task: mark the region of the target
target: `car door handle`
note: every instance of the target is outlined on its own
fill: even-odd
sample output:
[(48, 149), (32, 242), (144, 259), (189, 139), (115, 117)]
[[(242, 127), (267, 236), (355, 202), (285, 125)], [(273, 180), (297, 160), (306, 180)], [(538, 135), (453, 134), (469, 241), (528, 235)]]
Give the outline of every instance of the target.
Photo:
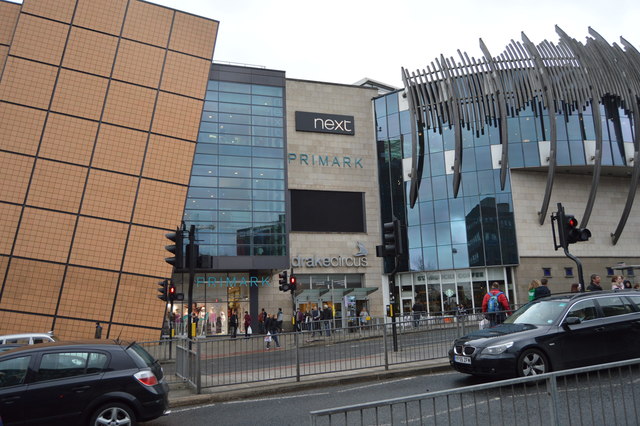
[(90, 386), (86, 385), (84, 386), (80, 386), (72, 388), (72, 391), (79, 393), (83, 392), (91, 388)]
[(593, 330), (596, 332), (601, 332), (605, 330), (605, 327), (598, 327)]
[(14, 402), (15, 401), (20, 399), (20, 396), (10, 396), (1, 399), (1, 402), (7, 404), (13, 404)]

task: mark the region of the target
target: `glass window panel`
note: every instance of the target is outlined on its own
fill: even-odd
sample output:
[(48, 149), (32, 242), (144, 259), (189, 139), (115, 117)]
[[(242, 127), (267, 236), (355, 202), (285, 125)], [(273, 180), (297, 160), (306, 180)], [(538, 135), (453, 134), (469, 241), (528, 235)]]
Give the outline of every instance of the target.
[(211, 133), (216, 134), (218, 131), (219, 124), (216, 122), (202, 122), (200, 128), (200, 132), (203, 133)]
[[(224, 167), (220, 166), (219, 169), (219, 173), (220, 177), (249, 178), (251, 174), (251, 168), (233, 167)], [(206, 166), (201, 166), (204, 167)]]
[(376, 117), (380, 117), (385, 116), (387, 115), (386, 108), (386, 97), (380, 97), (376, 99), (375, 98), (374, 102)]
[(420, 214), (420, 221), (422, 224), (433, 223), (434, 221), (433, 202), (419, 202)]
[(423, 178), (420, 185), (419, 192), (419, 199), (424, 201), (431, 200), (433, 199), (433, 195), (432, 191), (431, 180), (430, 178), (424, 178), (423, 176)]
[(253, 126), (252, 129), (252, 134), (256, 136), (277, 137), (283, 137), (283, 129), (281, 128), (269, 127), (265, 127)]
[(538, 148), (538, 143), (534, 142), (532, 143), (524, 143), (521, 145), (523, 150), (524, 164), (525, 167), (535, 167), (540, 166), (540, 160)]
[(196, 154), (217, 154), (218, 152), (218, 145), (216, 144), (204, 143), (197, 143), (196, 146)]
[(256, 126), (273, 126), (282, 127), (283, 125), (283, 119), (281, 118), (267, 117), (253, 116), (251, 119), (251, 124), (255, 125)]
[(199, 244), (199, 254), (202, 255), (217, 256), (218, 254), (217, 250), (217, 246), (213, 245)]
[(219, 99), (220, 103), (226, 103), (247, 104), (251, 104), (251, 96), (249, 95), (236, 93), (232, 93), (220, 92), (219, 95)]
[(462, 172), (461, 185), (465, 196), (472, 195), (476, 195), (479, 193), (477, 177), (477, 172)]
[(222, 124), (219, 124), (219, 133), (223, 134), (246, 135), (251, 135), (252, 126), (246, 125)]
[(520, 121), (520, 126), (521, 138), (524, 143), (530, 142), (534, 142), (539, 141), (536, 134), (535, 117), (531, 116), (526, 117), (521, 117), (519, 121)]
[(215, 199), (206, 199), (192, 198), (188, 200), (186, 208), (189, 209), (204, 210), (209, 209), (213, 210), (218, 208), (218, 201)]
[(237, 222), (251, 222), (251, 212), (245, 211), (220, 211), (218, 220), (222, 221)]
[(282, 148), (275, 148), (257, 147), (253, 147), (252, 152), (254, 157), (259, 157), (280, 158), (284, 158), (284, 153)]
[(452, 221), (457, 220), (464, 220), (465, 216), (464, 200), (463, 197), (459, 198), (451, 198), (447, 201), (449, 201), (449, 206), (450, 218)]
[(257, 178), (278, 179), (283, 179), (285, 178), (283, 170), (271, 169), (261, 169), (253, 168), (252, 171), (253, 177)]
[(227, 198), (234, 199), (238, 199), (251, 200), (251, 190), (245, 189), (238, 189), (220, 188), (219, 191), (221, 200)]
[(214, 187), (218, 186), (218, 178), (216, 177), (193, 176), (192, 176), (190, 182), (190, 186), (195, 186)]
[(580, 119), (581, 129), (584, 135), (585, 140), (595, 140), (595, 130), (593, 122), (593, 117), (591, 113), (591, 108), (588, 108), (586, 112), (580, 114)]
[[(453, 181), (454, 175), (452, 174), (448, 174), (450, 175), (446, 175), (446, 187), (448, 195), (448, 198), (452, 199), (456, 197), (454, 194), (454, 188)], [(463, 194), (463, 189), (461, 184), (458, 190), (458, 196), (462, 196)]]
[(248, 125), (252, 123), (252, 118), (250, 115), (240, 114), (223, 113), (219, 113), (219, 119), (220, 123), (239, 124), (244, 124)]
[(442, 223), (436, 223), (435, 228), (436, 226), (436, 233), (437, 245), (440, 246), (448, 244), (451, 244), (450, 223), (448, 222), (444, 222)]
[(403, 153), (403, 158), (411, 158), (412, 154), (412, 138), (411, 134), (404, 134), (402, 135), (403, 141), (403, 147), (402, 145)]
[(283, 107), (283, 99), (280, 97), (271, 97), (267, 96), (253, 95), (251, 101), (253, 105), (268, 106), (272, 106)]
[(509, 143), (521, 143), (522, 141), (520, 130), (519, 122), (519, 118), (507, 118), (508, 126), (508, 139)]
[(511, 191), (510, 186), (510, 173), (506, 173), (505, 185), (504, 190), (501, 190), (500, 175), (500, 169), (495, 169), (497, 170), (493, 170), (494, 180), (494, 185), (496, 193), (507, 193)]
[(203, 107), (204, 111), (214, 111), (214, 112), (219, 110), (219, 103), (215, 101), (205, 101)]
[(438, 222), (450, 221), (449, 212), (449, 205), (448, 200), (438, 200), (434, 202), (435, 221)]
[(253, 182), (253, 187), (256, 189), (284, 189), (284, 181), (280, 180), (255, 179)]
[(470, 148), (474, 147), (474, 143), (475, 139), (474, 135), (475, 133), (471, 129), (463, 128), (461, 129), (462, 135), (462, 143), (463, 149), (466, 148)]
[(219, 153), (222, 155), (248, 156), (251, 156), (252, 151), (250, 146), (225, 145), (219, 145)]
[(499, 145), (500, 143), (500, 130), (498, 127), (490, 126), (489, 128), (488, 126), (489, 137), (489, 141), (491, 145)]
[(207, 122), (217, 122), (219, 119), (218, 114), (215, 112), (207, 111), (205, 110), (202, 115), (202, 121)]
[(250, 105), (242, 104), (231, 103), (219, 102), (217, 110), (221, 112), (232, 113), (250, 114), (252, 109)]
[(285, 199), (285, 191), (258, 190), (253, 190), (252, 193), (254, 199), (259, 200), (270, 200), (281, 201)]
[(275, 158), (255, 158), (255, 156), (252, 160), (252, 165), (255, 167), (265, 168), (280, 169), (284, 169), (284, 160)]
[(475, 149), (471, 148), (472, 149), (463, 149), (462, 166), (462, 171), (468, 172), (476, 170), (475, 155)]
[[(466, 244), (460, 245), (454, 244), (452, 247), (453, 267), (458, 269), (461, 268), (465, 268), (469, 267), (469, 259), (468, 248)], [(469, 289), (468, 297), (471, 297), (472, 293)], [(460, 296), (460, 292), (461, 286), (458, 287), (459, 295)], [(461, 302), (463, 299), (461, 296), (460, 298)], [(469, 300), (469, 308), (471, 302)]]
[(251, 93), (251, 85), (242, 83), (226, 82), (223, 81), (219, 82), (219, 86), (218, 90), (222, 92), (230, 92), (247, 93)]
[(258, 211), (283, 212), (285, 211), (285, 202), (265, 201), (253, 201), (253, 210)]
[(217, 174), (218, 168), (217, 166), (207, 165), (194, 165), (192, 169), (192, 175), (197, 176), (216, 176)]
[(615, 141), (611, 141), (612, 150), (612, 154), (614, 165), (625, 165), (624, 154), (624, 145)]
[(254, 115), (258, 115), (270, 117), (283, 117), (283, 108), (279, 107), (271, 106), (257, 106), (252, 106), (252, 111)]
[(400, 130), (399, 115), (396, 113), (392, 114), (387, 116), (387, 126), (388, 136), (391, 138), (399, 138), (400, 134)]
[(188, 193), (188, 197), (201, 198), (213, 198), (217, 197), (217, 189), (215, 188), (208, 188), (192, 187), (194, 188), (189, 188)]
[(569, 144), (567, 140), (557, 140), (557, 165), (570, 165), (571, 163), (569, 151)]
[(444, 199), (448, 198), (447, 189), (446, 184), (447, 184), (445, 175), (437, 176), (432, 178), (433, 198), (437, 200), (440, 199)]
[(437, 242), (436, 239), (435, 226), (436, 225), (432, 224), (421, 225), (421, 238), (424, 245), (426, 247), (436, 246)]
[(283, 218), (283, 214), (277, 212), (273, 213), (267, 212), (253, 212), (253, 221), (256, 223), (277, 223)]
[(196, 154), (194, 157), (194, 165), (217, 165), (218, 163), (218, 156), (216, 155)]
[(271, 86), (257, 85), (251, 85), (251, 93), (255, 95), (261, 95), (279, 97), (283, 97), (283, 91), (282, 87)]
[(198, 135), (198, 146), (202, 143), (218, 143), (218, 136), (216, 133), (200, 132)]
[(377, 140), (384, 140), (388, 139), (387, 125), (387, 121), (386, 116), (379, 116), (377, 117), (376, 118), (376, 123), (377, 125), (376, 130)]
[(474, 132), (474, 135), (473, 146), (477, 146), (476, 147), (489, 145), (489, 131), (487, 127), (483, 129), (485, 130), (479, 129), (478, 130), (479, 133), (477, 137)]
[(421, 226), (408, 226), (407, 228), (408, 248), (417, 248), (422, 246), (421, 233)]
[[(475, 148), (475, 152), (476, 166), (477, 170), (485, 170), (492, 169), (492, 161), (490, 147), (486, 146), (480, 147)], [(511, 151), (511, 146), (509, 146), (509, 151)]]
[(572, 165), (586, 165), (584, 149), (584, 144), (582, 140), (570, 140), (569, 143), (571, 162)]
[(524, 166), (524, 161), (522, 147), (523, 143), (511, 143), (508, 148), (508, 162), (509, 167), (513, 168), (522, 167)]
[(251, 136), (246, 135), (222, 134), (217, 136), (220, 144), (248, 145), (252, 144), (251, 143)]
[(213, 222), (217, 221), (218, 215), (218, 211), (204, 210), (185, 210), (184, 217), (184, 221), (197, 222)]
[(431, 174), (434, 176), (445, 175), (445, 170), (444, 153), (440, 152), (441, 153), (434, 153), (430, 155)]
[(478, 182), (479, 188), (479, 192), (481, 195), (488, 194), (494, 194), (495, 192), (493, 174), (493, 170), (488, 170), (482, 171), (477, 172)]
[(568, 139), (575, 140), (582, 139), (582, 133), (581, 129), (579, 115), (575, 114), (568, 116), (569, 120), (566, 124)]
[(254, 146), (260, 146), (267, 147), (282, 148), (284, 145), (284, 139), (281, 137), (259, 136), (254, 135), (252, 139)]
[(218, 226), (217, 231), (223, 233), (221, 232), (235, 233), (241, 230), (249, 228), (252, 224), (249, 222), (221, 222)]
[[(219, 186), (222, 188), (236, 188), (251, 189), (251, 179), (229, 178), (219, 178)], [(210, 186), (215, 186), (214, 184)]]
[(469, 215), (472, 215), (474, 210), (477, 210), (479, 205), (479, 197), (477, 196), (466, 196), (464, 197), (465, 207), (465, 219), (467, 220), (469, 219)]
[(428, 152), (432, 153), (439, 152), (443, 152), (443, 142), (442, 135), (436, 132), (430, 131), (425, 131), (425, 136), (427, 136), (428, 146)]
[(218, 81), (215, 81), (209, 80), (207, 84), (207, 90), (214, 91), (218, 92), (217, 91), (219, 90), (219, 86)]
[[(408, 110), (403, 110), (405, 111), (400, 111), (400, 125), (401, 133), (408, 135), (411, 135), (412, 128), (412, 124), (411, 117)], [(405, 136), (405, 139), (407, 139), (407, 136)]]
[(222, 155), (218, 157), (219, 159), (220, 166), (226, 166), (247, 167), (251, 167), (251, 157), (242, 157)]
[(442, 129), (443, 147), (444, 151), (452, 150), (455, 149), (455, 145), (454, 128), (445, 127)]
[(246, 211), (251, 210), (251, 200), (233, 200), (223, 199), (219, 201), (220, 210), (241, 210)]
[(452, 241), (453, 244), (467, 244), (466, 222), (463, 220), (460, 221), (454, 221), (450, 222)]
[(423, 250), (423, 259), (425, 270), (438, 270), (438, 265), (437, 248), (435, 247), (425, 247)]
[(449, 244), (445, 246), (437, 246), (437, 253), (438, 259), (439, 269), (449, 269), (453, 268), (452, 248)]
[(236, 233), (232, 234), (220, 233), (218, 235), (218, 244), (222, 244), (229, 245), (235, 244), (238, 240), (240, 240), (240, 242), (250, 243), (248, 237), (242, 241), (244, 239), (238, 235), (241, 235)]

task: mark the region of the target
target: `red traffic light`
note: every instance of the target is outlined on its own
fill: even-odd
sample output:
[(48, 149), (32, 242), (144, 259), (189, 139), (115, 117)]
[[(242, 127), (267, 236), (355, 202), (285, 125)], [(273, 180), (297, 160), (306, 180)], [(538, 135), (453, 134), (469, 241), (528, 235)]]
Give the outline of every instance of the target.
[(567, 224), (570, 227), (574, 228), (578, 226), (578, 220), (574, 217), (570, 217)]
[(296, 278), (295, 276), (291, 276), (290, 279), (290, 283), (291, 285), (295, 285), (296, 283)]

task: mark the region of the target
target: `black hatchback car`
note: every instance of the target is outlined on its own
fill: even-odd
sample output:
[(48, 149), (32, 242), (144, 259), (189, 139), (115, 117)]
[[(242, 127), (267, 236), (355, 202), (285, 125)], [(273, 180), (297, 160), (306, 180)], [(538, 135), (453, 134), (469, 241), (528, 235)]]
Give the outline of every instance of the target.
[(640, 291), (600, 291), (596, 292), (574, 293), (547, 297), (529, 303), (513, 313), (504, 323), (492, 328), (475, 331), (456, 340), (449, 352), (450, 363), (457, 371), (474, 375), (494, 376), (531, 376), (547, 372), (640, 357)]
[(96, 340), (81, 342), (59, 342), (25, 346), (5, 352), (0, 355), (0, 417), (5, 425), (20, 424), (30, 424), (47, 425), (56, 424), (103, 425), (108, 424), (135, 425), (137, 421), (151, 420), (168, 413), (168, 386), (164, 378), (161, 366), (146, 350), (136, 343)]

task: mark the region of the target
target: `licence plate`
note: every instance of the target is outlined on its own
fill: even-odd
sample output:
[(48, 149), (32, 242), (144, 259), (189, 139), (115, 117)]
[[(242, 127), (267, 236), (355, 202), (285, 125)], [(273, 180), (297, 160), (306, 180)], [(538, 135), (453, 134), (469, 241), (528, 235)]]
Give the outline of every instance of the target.
[(471, 364), (471, 357), (456, 355), (454, 355), (454, 362), (456, 362), (464, 364)]

